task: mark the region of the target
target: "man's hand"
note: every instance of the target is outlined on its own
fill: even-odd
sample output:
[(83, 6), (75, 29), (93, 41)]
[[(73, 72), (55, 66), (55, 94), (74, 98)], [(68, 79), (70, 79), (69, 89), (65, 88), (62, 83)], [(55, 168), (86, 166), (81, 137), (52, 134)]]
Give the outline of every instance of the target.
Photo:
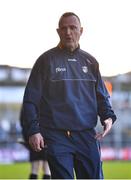
[(31, 147), (34, 151), (38, 152), (42, 150), (43, 147), (44, 149), (44, 141), (42, 135), (39, 133), (37, 133), (29, 137), (29, 143)]
[(106, 135), (107, 135), (110, 130), (111, 130), (112, 126), (112, 120), (113, 119), (109, 118), (105, 120), (104, 123), (104, 128), (103, 132), (99, 133), (96, 134), (95, 138), (99, 140), (100, 140)]

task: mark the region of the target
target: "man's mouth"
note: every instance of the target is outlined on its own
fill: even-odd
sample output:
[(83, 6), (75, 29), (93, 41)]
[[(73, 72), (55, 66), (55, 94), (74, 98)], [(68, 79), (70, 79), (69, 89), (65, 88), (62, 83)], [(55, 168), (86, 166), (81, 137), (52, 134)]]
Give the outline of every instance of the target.
[(68, 37), (67, 36), (66, 41), (72, 41), (72, 38)]

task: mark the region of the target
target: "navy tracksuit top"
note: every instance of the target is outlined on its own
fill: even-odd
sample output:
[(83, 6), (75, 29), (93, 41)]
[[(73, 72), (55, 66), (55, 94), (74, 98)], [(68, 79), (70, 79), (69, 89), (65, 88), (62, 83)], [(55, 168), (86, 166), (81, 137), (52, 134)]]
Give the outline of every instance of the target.
[(105, 119), (112, 118), (113, 122), (117, 119), (111, 107), (109, 99), (109, 95), (102, 80), (99, 70), (99, 65), (95, 58), (86, 52), (78, 48), (75, 51), (71, 52), (65, 49), (61, 49), (60, 47), (56, 47), (50, 50), (49, 50), (41, 55), (36, 62), (33, 67), (26, 87), (23, 101), (22, 116), (23, 121), (23, 125), (26, 125), (27, 134), (30, 135), (40, 132), (39, 126), (50, 128), (64, 130), (75, 130), (80, 131), (86, 129), (94, 128), (97, 123), (97, 118), (99, 114), (102, 125)]

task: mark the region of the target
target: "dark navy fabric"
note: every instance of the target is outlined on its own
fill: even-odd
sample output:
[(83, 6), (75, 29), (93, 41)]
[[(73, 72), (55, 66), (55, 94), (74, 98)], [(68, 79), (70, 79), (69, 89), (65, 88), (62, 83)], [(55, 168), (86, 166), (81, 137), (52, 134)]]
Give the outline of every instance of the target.
[[(55, 47), (41, 55), (36, 62), (33, 68), (28, 82), (25, 91), (23, 103), (23, 114), (25, 123), (28, 130), (28, 135), (31, 135), (40, 132), (39, 126), (55, 129), (64, 130), (75, 130), (80, 131), (86, 129), (94, 128), (97, 123), (97, 118), (99, 114), (102, 125), (104, 120), (110, 117), (115, 121), (116, 117), (111, 107), (109, 100), (109, 95), (101, 78), (99, 70), (99, 65), (95, 58), (86, 52), (78, 48), (72, 53), (64, 49), (60, 49), (59, 47)], [(38, 117), (38, 110), (40, 113)]]
[(77, 179), (103, 179), (102, 166), (99, 142), (95, 139), (95, 132), (93, 129), (81, 131), (71, 131), (69, 136), (66, 131), (55, 130), (53, 131), (50, 129), (44, 128), (42, 131), (47, 144), (48, 157), (48, 161), (51, 169), (53, 179), (74, 179), (74, 175), (73, 166), (74, 168)]

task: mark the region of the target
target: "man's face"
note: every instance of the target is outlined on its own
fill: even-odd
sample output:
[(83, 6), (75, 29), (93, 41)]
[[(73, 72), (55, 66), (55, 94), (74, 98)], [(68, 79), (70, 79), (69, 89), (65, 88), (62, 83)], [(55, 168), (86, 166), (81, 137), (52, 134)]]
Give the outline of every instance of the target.
[(76, 16), (72, 16), (74, 15), (66, 17), (65, 17), (61, 19), (59, 27), (57, 30), (58, 33), (60, 38), (60, 42), (62, 46), (70, 50), (71, 51), (75, 50), (78, 46), (80, 37), (82, 33), (83, 29), (82, 29), (79, 21)]

